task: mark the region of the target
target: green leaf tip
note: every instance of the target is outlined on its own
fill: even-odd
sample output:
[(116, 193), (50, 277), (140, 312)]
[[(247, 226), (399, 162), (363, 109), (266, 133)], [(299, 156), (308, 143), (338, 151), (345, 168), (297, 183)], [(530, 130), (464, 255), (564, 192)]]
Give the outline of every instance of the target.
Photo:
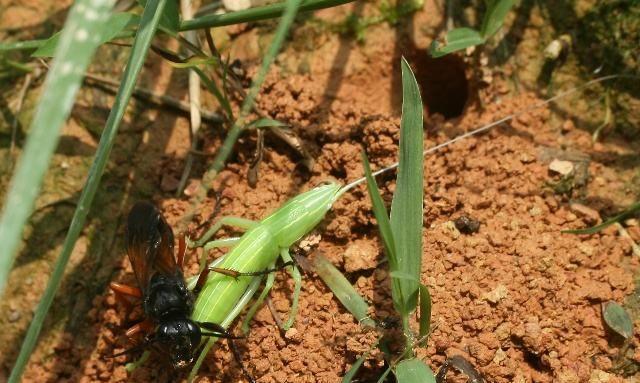
[(416, 358), (402, 360), (395, 368), (394, 372), (398, 383), (435, 383), (436, 381), (433, 372), (429, 366), (421, 360)]
[(605, 322), (609, 328), (626, 339), (630, 339), (633, 335), (633, 323), (628, 313), (621, 305), (614, 301), (610, 301), (603, 304), (602, 307), (603, 317)]

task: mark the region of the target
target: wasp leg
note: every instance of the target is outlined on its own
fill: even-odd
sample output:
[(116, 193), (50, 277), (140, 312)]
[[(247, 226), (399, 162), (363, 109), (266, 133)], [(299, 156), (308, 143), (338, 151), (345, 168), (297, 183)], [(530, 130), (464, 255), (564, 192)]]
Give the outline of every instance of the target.
[(238, 349), (232, 339), (239, 339), (231, 335), (225, 328), (218, 324), (211, 322), (199, 322), (198, 324), (202, 327), (208, 330), (216, 332), (226, 336), (219, 336), (226, 338), (227, 341), (236, 361), (240, 366), (244, 374), (248, 379), (251, 383), (255, 383), (256, 381), (245, 367), (244, 363), (242, 362), (242, 358)]
[(140, 322), (129, 328), (126, 332), (126, 336), (130, 338), (141, 332), (147, 332), (153, 329), (153, 322), (148, 319), (143, 320), (145, 321)]
[(238, 349), (235, 343), (233, 340), (228, 338), (227, 342), (233, 354), (236, 361), (240, 366), (244, 375), (246, 376), (250, 383), (256, 383), (256, 381), (250, 373), (246, 368), (242, 360), (242, 358)]
[(285, 263), (291, 265), (289, 272), (294, 281), (294, 292), (293, 292), (291, 308), (288, 320), (284, 325), (284, 331), (288, 330), (294, 323), (298, 308), (298, 304), (299, 298), (301, 291), (301, 274), (298, 268), (293, 262), (288, 248), (282, 248), (280, 251), (280, 255)]
[(138, 298), (142, 298), (142, 293), (140, 289), (136, 287), (126, 285), (114, 282), (110, 282), (110, 287), (116, 295), (124, 296), (128, 296)]
[(258, 225), (258, 222), (243, 218), (239, 217), (230, 216), (226, 216), (221, 218), (213, 225), (207, 231), (203, 236), (190, 247), (200, 247), (204, 245), (222, 226), (231, 226), (240, 228), (245, 229), (250, 229)]
[(203, 287), (206, 282), (208, 275), (210, 271), (208, 268), (205, 268), (199, 275), (195, 286), (192, 291), (195, 296), (197, 296)]
[(183, 232), (179, 237), (179, 241), (177, 257), (177, 266), (181, 269), (183, 268), (185, 255), (186, 251), (186, 242), (185, 235)]
[(128, 308), (130, 309), (133, 305), (131, 301), (126, 297), (132, 297), (138, 299), (142, 298), (142, 293), (140, 289), (136, 287), (126, 285), (114, 282), (110, 282), (110, 289), (114, 292), (117, 301), (118, 301)]

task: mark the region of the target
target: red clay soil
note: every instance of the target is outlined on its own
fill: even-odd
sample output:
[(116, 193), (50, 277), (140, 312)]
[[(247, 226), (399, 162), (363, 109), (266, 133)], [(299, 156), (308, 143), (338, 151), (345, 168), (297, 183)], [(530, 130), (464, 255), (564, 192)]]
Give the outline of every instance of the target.
[[(448, 356), (463, 355), (491, 382), (623, 382), (623, 378), (614, 369), (622, 343), (604, 326), (600, 304), (610, 300), (621, 302), (634, 290), (633, 275), (639, 265), (628, 242), (613, 227), (591, 236), (561, 234), (561, 229), (589, 227), (598, 220), (597, 212), (570, 205), (570, 199), (549, 186), (559, 180), (549, 169), (550, 160), (578, 151), (590, 158), (584, 186), (576, 181), (572, 193), (594, 202), (597, 209), (613, 209), (630, 201), (632, 192), (614, 198), (607, 190), (621, 184), (609, 158), (630, 152), (622, 145), (592, 145), (589, 133), (576, 128), (571, 120), (552, 118), (548, 108), (541, 108), (500, 126), (483, 135), (468, 139), (425, 158), (424, 243), (422, 282), (430, 288), (433, 302), (432, 333), (427, 346), (417, 353), (436, 370)], [(398, 44), (389, 26), (371, 27), (364, 46), (329, 34), (313, 52), (286, 52), (279, 60), (279, 70), (272, 71), (259, 99), (259, 106), (273, 117), (292, 124), (308, 145), (317, 162), (309, 174), (296, 165), (297, 155), (274, 140), (270, 140), (256, 189), (245, 182), (254, 139), (245, 139), (237, 148), (239, 153), (211, 186), (223, 190), (221, 214), (260, 219), (292, 196), (332, 177), (346, 183), (362, 176), (360, 153), (363, 143), (375, 168), (395, 162), (399, 130), (399, 53), (408, 45)], [(374, 343), (378, 335), (362, 329), (316, 275), (306, 274), (295, 327), (285, 333), (279, 330), (268, 307), (259, 309), (246, 340), (239, 341), (247, 369), (261, 382), (338, 382), (354, 361)], [(39, 347), (25, 373), (24, 382), (153, 382), (177, 379), (157, 356), (131, 374), (124, 369), (129, 357), (107, 358), (131, 345), (123, 334), (135, 315), (125, 318), (125, 310), (106, 289), (93, 300), (83, 331), (94, 334), (93, 343), (74, 344), (74, 334), (57, 334), (52, 347)], [(387, 270), (365, 187), (361, 186), (340, 199), (314, 234), (321, 236), (316, 248), (306, 252), (311, 258), (320, 251), (340, 268), (373, 305), (375, 318), (393, 317)], [(532, 93), (505, 93), (506, 83), (499, 79), (483, 95), (484, 109), (471, 99), (462, 117), (445, 122), (439, 115), (426, 118), (425, 148), (539, 102)], [(226, 345), (222, 344), (208, 356), (198, 382), (246, 381)], [(155, 198), (171, 224), (177, 225), (189, 207), (189, 196), (177, 199), (159, 191)], [(286, 273), (279, 273), (271, 299), (277, 313), (286, 318), (294, 285)], [(451, 222), (464, 214), (481, 221), (477, 233), (462, 234)], [(372, 379), (383, 370), (381, 355), (374, 352), (364, 366), (363, 379)], [(130, 266), (119, 247), (113, 255), (122, 259), (115, 281), (133, 282)], [(178, 178), (184, 158), (167, 155), (162, 166)], [(386, 200), (390, 202), (394, 178), (392, 174), (378, 179)], [(211, 214), (214, 198), (205, 203), (192, 228)], [(220, 143), (220, 136), (208, 136), (204, 150), (214, 153)], [(196, 271), (196, 257), (190, 257), (187, 275)], [(186, 140), (175, 144), (183, 153), (189, 145)], [(630, 234), (640, 241), (639, 229), (631, 227)], [(251, 30), (236, 37), (241, 42)], [(640, 363), (640, 351), (632, 359)]]

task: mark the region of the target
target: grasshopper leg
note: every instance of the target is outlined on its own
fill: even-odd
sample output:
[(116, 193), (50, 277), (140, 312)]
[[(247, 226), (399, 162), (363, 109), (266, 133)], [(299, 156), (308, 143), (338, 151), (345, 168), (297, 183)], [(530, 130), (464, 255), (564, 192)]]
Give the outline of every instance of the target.
[(258, 222), (243, 218), (239, 217), (230, 216), (226, 216), (219, 219), (216, 223), (212, 225), (200, 239), (189, 247), (200, 247), (204, 245), (214, 234), (224, 226), (231, 226), (240, 228), (245, 229), (250, 229), (258, 225)]
[(284, 262), (291, 265), (289, 272), (294, 281), (294, 290), (292, 300), (291, 308), (288, 320), (284, 325), (284, 329), (285, 331), (292, 327), (293, 323), (294, 323), (298, 308), (299, 297), (301, 292), (301, 275), (299, 270), (293, 262), (288, 248), (282, 248), (280, 251), (280, 255)]
[[(249, 324), (259, 307), (261, 307), (264, 301), (271, 289), (274, 283), (275, 279), (275, 273), (268, 273), (264, 288), (258, 298), (250, 308), (245, 317), (243, 321), (241, 329), (245, 334), (249, 332)], [(270, 268), (274, 268), (275, 264), (272, 264)]]

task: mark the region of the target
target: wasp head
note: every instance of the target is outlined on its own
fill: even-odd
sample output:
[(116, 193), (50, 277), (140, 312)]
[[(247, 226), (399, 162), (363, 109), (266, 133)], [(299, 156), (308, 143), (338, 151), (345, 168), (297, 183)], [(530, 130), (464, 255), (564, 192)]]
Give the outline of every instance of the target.
[(163, 321), (159, 326), (155, 334), (158, 345), (165, 355), (168, 355), (174, 368), (178, 369), (182, 369), (189, 366), (193, 362), (196, 352), (199, 347), (201, 340), (201, 331), (198, 325), (189, 319), (183, 318)]

